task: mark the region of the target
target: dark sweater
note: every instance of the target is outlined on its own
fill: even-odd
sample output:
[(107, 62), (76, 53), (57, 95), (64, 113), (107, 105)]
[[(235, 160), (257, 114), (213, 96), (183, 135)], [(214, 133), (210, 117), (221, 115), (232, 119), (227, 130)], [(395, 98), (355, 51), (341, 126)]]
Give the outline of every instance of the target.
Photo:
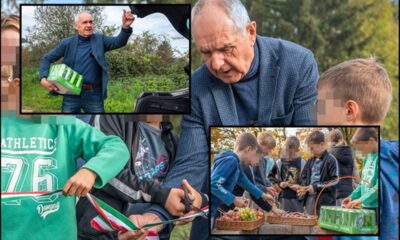
[(258, 95), (258, 82), (259, 74), (258, 76), (259, 62), (259, 50), (256, 44), (254, 47), (254, 58), (252, 62), (251, 66), (248, 72), (238, 83), (232, 84), (232, 88), (236, 103), (236, 108), (240, 124), (249, 124), (253, 125), (257, 121), (258, 117), (258, 101), (257, 103)]
[(73, 68), (74, 70), (83, 75), (84, 83), (97, 84), (101, 84), (101, 68), (97, 62), (92, 52), (91, 42), (91, 37), (83, 37), (78, 34), (78, 43), (75, 56), (75, 60)]
[[(351, 148), (348, 146), (335, 146), (327, 150), (338, 160), (339, 174), (340, 177), (347, 176), (352, 176), (353, 174), (354, 163), (353, 154)], [(341, 198), (345, 198), (349, 196), (352, 192), (353, 190), (352, 183), (352, 179), (350, 178), (348, 179), (343, 179), (339, 180), (338, 186), (336, 188), (336, 197), (337, 199)]]

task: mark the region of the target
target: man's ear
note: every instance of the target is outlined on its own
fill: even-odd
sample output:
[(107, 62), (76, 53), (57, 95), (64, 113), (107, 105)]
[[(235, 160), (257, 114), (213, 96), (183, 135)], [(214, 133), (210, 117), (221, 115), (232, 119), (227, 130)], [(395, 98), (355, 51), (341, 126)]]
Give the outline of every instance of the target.
[(350, 122), (353, 122), (359, 119), (357, 118), (360, 118), (360, 111), (359, 106), (356, 101), (351, 100), (347, 100), (349, 101), (346, 101), (344, 106), (345, 110), (345, 116), (346, 120)]
[(256, 23), (255, 21), (251, 21), (248, 25), (247, 23), (246, 30), (249, 35), (250, 40), (253, 44), (254, 46), (256, 39)]

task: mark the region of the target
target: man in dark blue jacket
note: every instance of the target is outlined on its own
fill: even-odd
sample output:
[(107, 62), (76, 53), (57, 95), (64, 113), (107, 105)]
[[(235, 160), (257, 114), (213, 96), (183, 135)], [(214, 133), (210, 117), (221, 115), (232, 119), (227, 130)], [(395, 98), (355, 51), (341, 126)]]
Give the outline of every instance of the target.
[(74, 28), (77, 30), (78, 34), (64, 39), (54, 48), (40, 59), (40, 82), (43, 87), (50, 91), (58, 91), (56, 86), (47, 81), (47, 77), (49, 73), (50, 64), (58, 60), (63, 57), (63, 62), (74, 70), (83, 75), (84, 81), (82, 87), (82, 91), (80, 95), (65, 95), (63, 99), (62, 108), (62, 112), (73, 113), (79, 113), (82, 109), (88, 113), (97, 113), (104, 112), (104, 100), (107, 96), (108, 69), (105, 57), (105, 52), (125, 46), (132, 32), (132, 28), (129, 26), (133, 23), (134, 19), (132, 13), (124, 11), (122, 18), (122, 29), (118, 36), (114, 37), (108, 37), (101, 34), (93, 34), (93, 18), (89, 12), (81, 12), (76, 15)]
[[(250, 20), (247, 11), (240, 0), (211, 1), (207, 0), (199, 0), (192, 9), (191, 28), (192, 36), (205, 62), (192, 74), (191, 83), (191, 114), (183, 116), (181, 124), (181, 130), (176, 159), (165, 179), (164, 185), (171, 187), (179, 186), (184, 178), (199, 192), (209, 193), (209, 152), (208, 148), (209, 126), (218, 126), (258, 124), (263, 125), (308, 125), (315, 124), (310, 115), (310, 111), (317, 98), (317, 90), (316, 86), (318, 77), (317, 63), (311, 51), (294, 43), (284, 40), (260, 36), (256, 35), (256, 23)], [(208, 232), (203, 230), (209, 228), (209, 220), (195, 220), (192, 226), (191, 239), (201, 240), (210, 238)], [(171, 219), (171, 215), (159, 206), (152, 206), (147, 210), (158, 215), (161, 220)], [(142, 217), (143, 222), (149, 222), (153, 219)]]

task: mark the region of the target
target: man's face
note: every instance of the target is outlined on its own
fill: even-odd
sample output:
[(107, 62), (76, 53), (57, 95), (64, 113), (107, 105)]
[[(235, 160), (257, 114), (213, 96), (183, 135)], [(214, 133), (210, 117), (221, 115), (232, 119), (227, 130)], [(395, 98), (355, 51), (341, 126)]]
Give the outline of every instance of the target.
[(78, 32), (78, 34), (84, 37), (88, 37), (92, 35), (93, 33), (93, 19), (91, 15), (87, 13), (84, 12), (79, 15), (79, 19), (78, 23), (75, 23), (74, 27)]
[(310, 142), (310, 143), (307, 144), (307, 146), (309, 150), (314, 157), (320, 157), (324, 151), (325, 149), (325, 143), (323, 142), (318, 144)]
[(255, 42), (256, 34), (256, 26), (255, 22), (248, 24), (245, 34), (237, 32), (233, 22), (229, 19), (224, 11), (213, 5), (203, 7), (203, 9), (198, 13), (193, 23), (192, 33), (198, 48), (202, 56), (204, 62), (212, 74), (217, 78), (226, 83), (235, 83), (241, 80), (247, 73), (251, 65), (254, 55), (254, 51), (253, 46)]
[(328, 87), (323, 86), (318, 88), (317, 115), (317, 120), (319, 125), (336, 125), (334, 124), (342, 125), (350, 123), (346, 119), (346, 110), (341, 100), (336, 97), (333, 91), (329, 91)]

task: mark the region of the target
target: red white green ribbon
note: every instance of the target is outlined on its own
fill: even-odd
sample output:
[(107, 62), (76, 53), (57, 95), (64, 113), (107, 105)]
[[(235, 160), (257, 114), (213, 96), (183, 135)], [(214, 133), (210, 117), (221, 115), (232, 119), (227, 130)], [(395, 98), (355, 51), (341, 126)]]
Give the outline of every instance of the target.
[(47, 192), (2, 192), (1, 195), (1, 202), (5, 202), (19, 200), (23, 200), (25, 199), (34, 197), (35, 198), (49, 196), (53, 196), (54, 194), (59, 195), (63, 194), (62, 193), (62, 190), (55, 190), (57, 191)]
[(125, 232), (127, 231), (138, 230), (139, 228), (125, 216), (107, 204), (94, 196), (88, 193), (87, 197), (90, 202), (95, 208), (100, 215), (91, 220), (91, 225), (96, 229), (102, 229), (99, 231), (110, 231), (110, 227), (112, 230)]
[(180, 221), (197, 217), (202, 216), (208, 216), (209, 211), (209, 207), (207, 206), (200, 210), (203, 211), (197, 213), (179, 218), (170, 220), (147, 224), (139, 228), (134, 224), (125, 216), (101, 200), (90, 194), (87, 195), (90, 202), (95, 208), (99, 215), (92, 219), (90, 223), (93, 228), (101, 232), (118, 231), (126, 232), (127, 231), (137, 230), (170, 223)]

